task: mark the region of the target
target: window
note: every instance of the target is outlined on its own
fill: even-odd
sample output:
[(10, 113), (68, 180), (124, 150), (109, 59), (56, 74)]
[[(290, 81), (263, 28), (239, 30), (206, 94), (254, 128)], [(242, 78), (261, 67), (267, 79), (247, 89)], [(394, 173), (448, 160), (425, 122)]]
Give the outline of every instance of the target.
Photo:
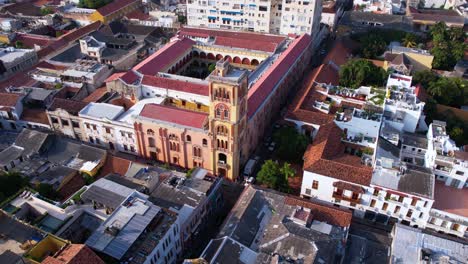
[(428, 201), (425, 201), (423, 207), (427, 207), (428, 203)]
[(396, 206), (394, 210), (394, 213), (397, 214), (400, 210), (401, 207), (400, 206)]
[(227, 136), (229, 132), (228, 131), (227, 127), (222, 125), (221, 125), (217, 127), (216, 131), (218, 135), (222, 135)]
[(153, 137), (149, 137), (148, 140), (149, 147), (156, 147), (155, 139)]
[(388, 203), (384, 203), (382, 209), (382, 210), (386, 211), (388, 208)]
[(111, 129), (107, 127), (106, 126), (105, 130), (107, 134), (110, 134), (111, 133)]
[(62, 122), (63, 126), (69, 126), (69, 121), (67, 120), (63, 120), (62, 118)]
[(373, 195), (376, 196), (380, 195), (379, 194), (379, 190), (378, 189), (374, 189)]
[(422, 211), (419, 216), (419, 218), (423, 218), (424, 215)]
[(370, 205), (370, 207), (375, 207), (376, 203), (376, 200), (372, 199)]
[(152, 129), (148, 129), (147, 131), (147, 135), (152, 136), (154, 136), (154, 131)]
[(124, 144), (123, 146), (125, 151), (128, 151), (128, 146)]
[(94, 144), (94, 140), (91, 136), (89, 139), (89, 143), (90, 142)]
[(202, 142), (203, 146), (206, 147), (208, 146), (208, 142), (207, 139), (203, 139)]
[(130, 146), (130, 150), (131, 152), (135, 152), (135, 147), (134, 146)]
[(75, 121), (72, 121), (72, 126), (75, 128), (79, 128), (79, 122)]
[(462, 176), (464, 175), (464, 172), (462, 171), (456, 171), (456, 174)]
[(406, 215), (407, 217), (411, 217), (413, 212), (411, 209), (409, 209)]
[(98, 139), (97, 137), (95, 141), (97, 145), (98, 144), (101, 144), (100, 141), (99, 137)]
[(188, 135), (187, 134), (186, 139), (187, 142), (191, 142), (192, 140), (190, 135)]
[(58, 119), (54, 117), (51, 117), (51, 122), (55, 124), (59, 123), (58, 122)]
[(311, 189), (307, 188), (306, 188), (305, 192), (307, 195), (311, 195)]
[(391, 198), (391, 194), (390, 193), (386, 193), (385, 199), (388, 200)]
[(411, 202), (411, 206), (416, 206), (417, 200), (418, 199), (413, 198)]
[(89, 129), (90, 129), (90, 124), (86, 123), (86, 128)]
[(404, 199), (404, 197), (403, 196), (399, 196), (398, 201), (398, 202), (402, 203)]
[(196, 157), (200, 157), (202, 156), (202, 152), (200, 151), (202, 151), (200, 147), (196, 146), (193, 148), (193, 155)]
[(319, 185), (319, 182), (315, 180), (313, 180), (312, 187), (314, 189), (318, 189)]

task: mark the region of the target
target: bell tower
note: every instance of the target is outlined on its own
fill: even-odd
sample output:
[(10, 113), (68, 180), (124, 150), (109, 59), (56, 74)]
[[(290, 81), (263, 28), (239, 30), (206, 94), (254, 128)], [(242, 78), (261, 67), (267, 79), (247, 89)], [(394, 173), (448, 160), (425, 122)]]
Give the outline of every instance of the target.
[(239, 176), (240, 152), (240, 140), (246, 128), (247, 102), (247, 93), (248, 89), (247, 72), (243, 70), (235, 69), (229, 64), (229, 61), (220, 60), (216, 64), (216, 68), (208, 78), (209, 84), (210, 107), (209, 114), (209, 124), (213, 142), (212, 158), (213, 162), (213, 171), (219, 176), (223, 176), (234, 181)]

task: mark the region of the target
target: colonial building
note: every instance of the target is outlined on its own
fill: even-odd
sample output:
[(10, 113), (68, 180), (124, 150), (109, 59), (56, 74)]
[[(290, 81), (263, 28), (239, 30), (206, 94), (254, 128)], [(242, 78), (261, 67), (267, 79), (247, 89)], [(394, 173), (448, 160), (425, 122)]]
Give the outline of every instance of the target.
[[(239, 174), (239, 168), (246, 161), (267, 128), (273, 114), (279, 111), (291, 87), (297, 82), (310, 58), (312, 41), (308, 34), (291, 38), (280, 36), (184, 28), (171, 42), (126, 73), (116, 73), (107, 80), (107, 91), (120, 93), (128, 99), (136, 101), (151, 97), (155, 102), (145, 104), (135, 119), (135, 131), (139, 148), (139, 154), (145, 158), (158, 160), (187, 168), (202, 167), (212, 174), (225, 176), (234, 180)], [(208, 64), (215, 68), (210, 74)]]
[(130, 13), (138, 8), (142, 5), (142, 0), (117, 0), (110, 3), (98, 9), (89, 16), (92, 21), (100, 21), (106, 24), (119, 19)]

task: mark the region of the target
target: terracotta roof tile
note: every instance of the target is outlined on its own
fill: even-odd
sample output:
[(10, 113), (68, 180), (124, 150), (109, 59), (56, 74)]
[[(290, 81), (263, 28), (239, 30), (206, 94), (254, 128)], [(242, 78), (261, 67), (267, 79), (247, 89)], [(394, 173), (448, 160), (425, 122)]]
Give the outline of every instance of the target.
[(115, 73), (108, 77), (105, 81), (107, 84), (107, 82), (111, 82), (116, 80), (120, 78), (127, 73), (125, 72), (118, 72), (120, 73)]
[(468, 189), (464, 188), (462, 189), (458, 189), (453, 187), (447, 186), (442, 182), (438, 181), (435, 181), (434, 196), (434, 203), (433, 208), (465, 217), (468, 217)]
[(124, 107), (125, 111), (129, 110), (135, 103), (130, 100), (126, 98), (119, 97), (114, 99), (113, 99), (110, 101), (109, 102), (110, 104)]
[(145, 75), (155, 75), (170, 65), (179, 56), (184, 53), (188, 50), (191, 49), (195, 42), (187, 38), (183, 38), (169, 43), (155, 53), (150, 56), (135, 66), (133, 69)]
[(47, 115), (44, 109), (32, 109), (24, 108), (21, 116), (21, 120), (37, 123), (46, 124), (44, 125), (49, 125), (49, 121), (48, 120)]
[(340, 39), (336, 40), (332, 48), (327, 55), (323, 61), (323, 63), (327, 64), (328, 63), (333, 62), (335, 65), (340, 66), (346, 63), (351, 57), (356, 44), (352, 40), (348, 39), (344, 40), (345, 39)]
[(105, 16), (107, 16), (132, 4), (136, 2), (138, 2), (141, 0), (115, 0), (104, 6), (96, 10), (102, 15)]
[(307, 149), (304, 155), (304, 170), (305, 170), (344, 181), (368, 186), (370, 184), (372, 176), (372, 168), (362, 165), (359, 157), (345, 154), (344, 151), (344, 145), (341, 141), (342, 130), (333, 122), (321, 126), (312, 144)]
[(148, 20), (152, 17), (150, 15), (143, 12), (142, 10), (138, 9), (130, 13), (125, 16), (126, 17), (129, 19), (146, 20)]
[(263, 51), (268, 52), (274, 52), (279, 45), (287, 38), (282, 36), (249, 32), (226, 31), (222, 30), (216, 30), (197, 28), (192, 28), (189, 27), (180, 29), (179, 35), (183, 36), (198, 37), (208, 38), (209, 37), (215, 37), (215, 44), (218, 45), (234, 47), (239, 48), (244, 48)]
[(146, 104), (140, 114), (141, 117), (158, 120), (162, 121), (200, 129), (203, 129), (208, 118), (208, 114), (200, 112), (196, 112), (178, 108), (169, 106), (158, 105), (154, 104)]
[(66, 69), (70, 67), (67, 66), (52, 64), (46, 61), (40, 61), (36, 66), (36, 68), (48, 69), (50, 70), (61, 71)]
[(209, 89), (208, 85), (206, 85), (184, 81), (155, 76), (144, 75), (142, 82), (143, 86), (144, 85), (162, 88), (179, 91), (184, 92), (206, 96), (210, 95), (209, 94)]
[(311, 209), (311, 215), (313, 215), (313, 220), (317, 220), (323, 222), (333, 225), (347, 228), (351, 225), (352, 214), (350, 210), (346, 209), (342, 209), (327, 205), (317, 202), (299, 198), (293, 197), (285, 197), (285, 204), (295, 206), (300, 206), (306, 208)]
[(125, 175), (132, 161), (122, 158), (114, 156), (110, 154), (108, 154), (105, 162), (99, 173), (99, 177), (103, 177), (109, 175), (107, 174), (116, 173), (121, 175)]
[(107, 94), (107, 89), (106, 87), (102, 87), (97, 89), (81, 101), (89, 103), (92, 102), (96, 102), (100, 99)]
[(134, 84), (138, 79), (139, 81), (140, 76), (136, 74), (136, 73), (131, 70), (130, 70), (120, 77), (121, 80), (128, 84)]
[(52, 43), (55, 39), (50, 37), (39, 35), (23, 33), (18, 33), (15, 38), (15, 41), (21, 41), (25, 47), (32, 48), (36, 45), (43, 47), (48, 45)]
[(20, 101), (21, 96), (20, 94), (12, 93), (0, 93), (0, 106), (5, 107), (15, 107), (18, 101), (19, 99)]
[(305, 49), (309, 46), (312, 40), (310, 36), (305, 34), (296, 39), (290, 45), (287, 50), (283, 52), (273, 65), (269, 67), (267, 71), (262, 76), (248, 91), (248, 115), (250, 119), (260, 107), (266, 98), (273, 90), (278, 83)]
[(54, 98), (54, 99), (48, 110), (50, 111), (54, 111), (58, 109), (62, 109), (73, 115), (77, 115), (79, 111), (80, 111), (89, 103), (80, 101), (66, 99), (58, 98)]
[(90, 248), (83, 244), (72, 244), (67, 246), (53, 256), (48, 256), (40, 263), (45, 264), (104, 264), (105, 262), (99, 258), (97, 254), (93, 252)]

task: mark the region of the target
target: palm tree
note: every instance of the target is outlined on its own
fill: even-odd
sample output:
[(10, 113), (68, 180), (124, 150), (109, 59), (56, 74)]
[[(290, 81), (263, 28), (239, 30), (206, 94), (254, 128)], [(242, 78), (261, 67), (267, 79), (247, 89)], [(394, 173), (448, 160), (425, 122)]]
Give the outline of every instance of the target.
[(402, 40), (403, 45), (406, 47), (411, 48), (415, 47), (417, 43), (416, 42), (416, 37), (412, 34), (407, 33)]

